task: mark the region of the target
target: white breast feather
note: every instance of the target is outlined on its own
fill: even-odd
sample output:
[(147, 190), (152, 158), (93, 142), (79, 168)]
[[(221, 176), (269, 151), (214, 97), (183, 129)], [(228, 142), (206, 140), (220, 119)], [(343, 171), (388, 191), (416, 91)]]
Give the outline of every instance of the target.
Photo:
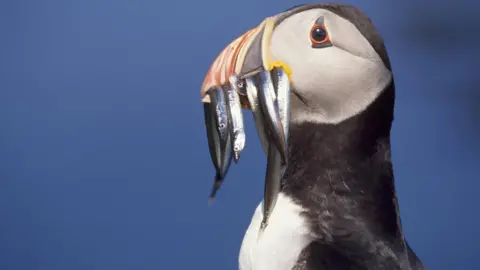
[(314, 240), (309, 231), (306, 219), (300, 215), (303, 209), (289, 198), (280, 193), (275, 207), (270, 217), (268, 226), (262, 233), (259, 230), (263, 215), (262, 211), (263, 203), (260, 203), (256, 209), (249, 226), (244, 237), (240, 251), (239, 260), (239, 270), (291, 270), (296, 263), (301, 251)]

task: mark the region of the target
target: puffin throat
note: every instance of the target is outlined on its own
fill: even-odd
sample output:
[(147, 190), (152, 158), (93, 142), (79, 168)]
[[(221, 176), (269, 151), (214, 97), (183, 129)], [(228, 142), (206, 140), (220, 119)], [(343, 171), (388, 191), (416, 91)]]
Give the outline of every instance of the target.
[(337, 124), (299, 123), (291, 123), (288, 142), (288, 166), (282, 181), (282, 191), (296, 200), (307, 210), (305, 214), (312, 221), (313, 231), (319, 234), (326, 234), (332, 237), (339, 232), (335, 228), (342, 231), (347, 229), (395, 238), (402, 237), (394, 184), (393, 170), (390, 155), (390, 130), (393, 119), (394, 97), (394, 86), (393, 81), (376, 100), (364, 111), (351, 118)]

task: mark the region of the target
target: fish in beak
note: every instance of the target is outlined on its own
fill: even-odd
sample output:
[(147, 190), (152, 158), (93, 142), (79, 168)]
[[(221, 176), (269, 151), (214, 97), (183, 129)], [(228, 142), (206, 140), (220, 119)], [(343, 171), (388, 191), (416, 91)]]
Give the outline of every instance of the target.
[(210, 196), (210, 201), (212, 201), (217, 191), (220, 187), (231, 163), (232, 157), (232, 138), (228, 128), (229, 124), (228, 107), (227, 101), (225, 95), (224, 89), (220, 87), (215, 89), (211, 89), (208, 93), (211, 102), (207, 103), (204, 103), (204, 112), (207, 135), (211, 159), (214, 165), (216, 172), (214, 183)]
[(270, 39), (275, 25), (276, 17), (269, 17), (257, 27), (247, 32), (232, 42), (220, 53), (211, 66), (201, 88), (201, 97), (204, 104), (206, 126), (210, 152), (216, 171), (215, 183), (211, 198), (215, 195), (216, 190), (220, 187), (230, 165), (231, 156), (237, 164), (241, 153), (245, 146), (245, 135), (242, 112), (242, 108), (252, 111), (257, 131), (264, 150), (267, 155), (267, 164), (264, 195), (262, 229), (266, 226), (269, 217), (275, 206), (276, 200), (281, 188), (281, 179), (287, 165), (288, 145), (287, 141), (290, 116), (290, 102), (291, 94), (290, 90), (291, 74), (290, 68), (284, 63), (270, 61)]

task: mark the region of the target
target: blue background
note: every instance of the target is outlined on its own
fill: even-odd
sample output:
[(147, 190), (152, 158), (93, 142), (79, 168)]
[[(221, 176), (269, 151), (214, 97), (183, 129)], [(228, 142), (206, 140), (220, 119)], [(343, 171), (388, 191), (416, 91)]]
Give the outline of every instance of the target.
[[(240, 34), (257, 25), (264, 17), (275, 14), (302, 2), (298, 1), (214, 0), (209, 1), (109, 0), (39, 0), (35, 1), (3, 0), (0, 4), (0, 270), (153, 269), (236, 269), (238, 252), (244, 232), (262, 195), (265, 159), (255, 132), (252, 117), (247, 113), (247, 146), (239, 165), (233, 167), (213, 206), (206, 203), (214, 172), (209, 156), (198, 89), (210, 64), (223, 47)], [(480, 248), (478, 205), (480, 145), (480, 98), (478, 68), (480, 42), (477, 37), (480, 26), (477, 13), (480, 3), (432, 1), (372, 1), (345, 1), (356, 4), (368, 13), (385, 39), (394, 69), (397, 89), (396, 117), (392, 134), (394, 166), (404, 228), (410, 243), (429, 269), (476, 270)]]

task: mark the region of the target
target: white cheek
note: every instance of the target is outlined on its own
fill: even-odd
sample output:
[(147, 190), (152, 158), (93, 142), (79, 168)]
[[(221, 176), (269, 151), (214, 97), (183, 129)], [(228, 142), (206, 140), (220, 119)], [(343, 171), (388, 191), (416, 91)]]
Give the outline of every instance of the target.
[(338, 123), (358, 114), (367, 108), (378, 96), (385, 88), (391, 79), (391, 72), (384, 66), (383, 62), (369, 60), (352, 55), (340, 49), (332, 47), (313, 53), (314, 57), (312, 57), (303, 65), (298, 61), (291, 61), (292, 69), (293, 84), (294, 88), (299, 90), (308, 100), (310, 108), (307, 110), (293, 110), (292, 117), (292, 121), (297, 122), (305, 122)]
[[(279, 26), (272, 36), (271, 56), (273, 60), (284, 61), (292, 70), (293, 87), (307, 99), (310, 107), (292, 107), (291, 122), (303, 122), (336, 123), (343, 121), (365, 110), (378, 96), (391, 80), (391, 74), (369, 44), (359, 41), (357, 45), (361, 47), (362, 54), (370, 56), (375, 53), (376, 57), (363, 58), (336, 47), (318, 48), (312, 48), (310, 43), (308, 30), (302, 31), (293, 31), (293, 29), (309, 29), (310, 22), (306, 19), (296, 20), (287, 23)], [(359, 40), (363, 38), (357, 31), (356, 35)]]

